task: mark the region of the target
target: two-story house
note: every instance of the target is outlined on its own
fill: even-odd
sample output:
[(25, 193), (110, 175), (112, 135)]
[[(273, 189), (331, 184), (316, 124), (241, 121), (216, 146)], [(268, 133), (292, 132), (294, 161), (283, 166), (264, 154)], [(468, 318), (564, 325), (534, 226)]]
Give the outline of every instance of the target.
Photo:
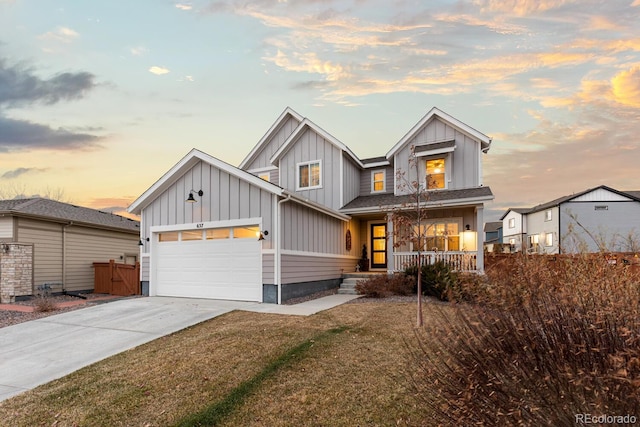
[[(133, 203), (128, 210), (141, 216), (141, 279), (150, 295), (182, 296), (272, 302), (282, 301), (339, 286), (343, 273), (355, 271), (357, 265), (380, 272), (398, 271), (417, 260), (417, 251), (422, 250), (428, 263), (441, 258), (461, 270), (483, 271), (483, 204), (493, 199), (492, 191), (482, 183), (482, 155), (490, 149), (491, 138), (434, 107), (383, 156), (361, 160), (343, 143), (310, 120), (287, 107), (237, 168), (199, 150), (192, 150)], [(400, 175), (419, 184), (428, 196), (422, 207), (428, 211), (428, 218), (421, 222), (423, 240), (395, 241), (393, 213), (410, 207), (410, 191), (400, 184)], [(413, 158), (418, 168), (409, 167)]]
[(531, 208), (521, 209), (510, 209), (502, 216), (503, 226), (503, 243), (508, 244), (513, 252), (523, 251), (529, 253), (565, 253), (611, 251), (634, 251), (640, 244), (640, 191), (619, 191), (607, 186), (602, 185), (578, 193), (558, 198)]

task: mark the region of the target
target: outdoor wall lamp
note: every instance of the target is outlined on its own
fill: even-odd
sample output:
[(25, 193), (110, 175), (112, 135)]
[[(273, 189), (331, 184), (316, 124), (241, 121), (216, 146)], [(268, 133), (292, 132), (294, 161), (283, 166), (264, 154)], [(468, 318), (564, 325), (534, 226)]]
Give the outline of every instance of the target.
[(150, 241), (149, 237), (148, 237), (144, 239), (140, 238), (142, 239), (140, 239), (138, 244), (139, 246), (143, 246), (144, 245), (144, 241)]
[[(186, 202), (191, 203), (195, 203), (198, 201), (194, 198), (194, 194), (195, 190), (192, 189), (189, 194), (188, 199), (187, 197)], [(202, 197), (204, 193), (203, 194), (203, 190), (200, 190), (197, 192), (198, 196)]]
[(265, 240), (265, 236), (268, 236), (269, 232), (266, 230), (262, 231), (259, 231), (258, 234), (258, 241), (260, 241)]
[(470, 226), (468, 223), (465, 227), (466, 231), (470, 231)]

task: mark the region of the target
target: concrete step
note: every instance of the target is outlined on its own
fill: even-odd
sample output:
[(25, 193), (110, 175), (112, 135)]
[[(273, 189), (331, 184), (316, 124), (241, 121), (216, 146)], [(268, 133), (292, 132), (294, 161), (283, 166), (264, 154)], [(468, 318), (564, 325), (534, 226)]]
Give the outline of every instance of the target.
[(356, 284), (365, 278), (357, 277), (346, 277), (348, 278), (343, 278), (343, 280), (338, 291), (339, 294), (357, 295), (356, 288), (355, 290)]

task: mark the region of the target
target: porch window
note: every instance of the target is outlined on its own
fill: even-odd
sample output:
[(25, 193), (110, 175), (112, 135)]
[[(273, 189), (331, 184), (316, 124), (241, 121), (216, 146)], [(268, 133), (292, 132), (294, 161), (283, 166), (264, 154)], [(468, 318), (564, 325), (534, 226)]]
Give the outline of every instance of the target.
[(302, 189), (321, 188), (321, 164), (320, 160), (310, 162), (300, 163), (299, 162), (297, 171), (298, 175), (298, 189)]
[(437, 159), (426, 160), (426, 185), (427, 189), (445, 189), (445, 158), (435, 158)]
[[(413, 251), (417, 251), (420, 247), (422, 251), (460, 251), (460, 225), (456, 222), (439, 222), (426, 225), (422, 225), (421, 242), (416, 239), (412, 242)], [(417, 235), (417, 227), (416, 232)]]

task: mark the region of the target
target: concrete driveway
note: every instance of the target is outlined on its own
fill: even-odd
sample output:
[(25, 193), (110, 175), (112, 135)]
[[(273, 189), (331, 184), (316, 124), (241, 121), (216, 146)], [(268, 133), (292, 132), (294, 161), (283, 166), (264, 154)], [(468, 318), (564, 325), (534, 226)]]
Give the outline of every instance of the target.
[(333, 295), (300, 304), (288, 306), (247, 302), (161, 297), (148, 297), (120, 300), (81, 309), (7, 327), (0, 329), (0, 401), (66, 375), (80, 368), (166, 335), (234, 310), (240, 310), (297, 315), (309, 315), (341, 304), (358, 296), (344, 295)]

